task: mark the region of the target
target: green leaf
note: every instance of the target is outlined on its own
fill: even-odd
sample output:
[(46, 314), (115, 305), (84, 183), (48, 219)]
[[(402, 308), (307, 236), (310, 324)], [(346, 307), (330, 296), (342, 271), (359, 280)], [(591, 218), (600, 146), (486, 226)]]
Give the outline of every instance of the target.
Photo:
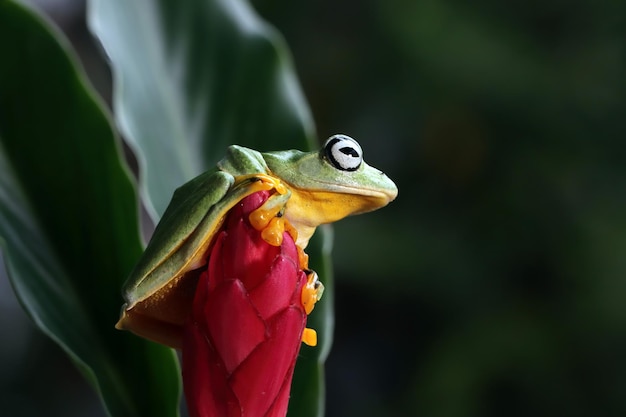
[(111, 416), (176, 415), (178, 403), (178, 367), (172, 350), (150, 343), (114, 329), (120, 303), (120, 287), (142, 250), (138, 234), (136, 195), (125, 166), (120, 162), (119, 146), (109, 122), (70, 54), (63, 38), (31, 12), (12, 2), (2, 1), (0, 5), (0, 49), (4, 57), (0, 70), (0, 240), (11, 281), (19, 300), (41, 330), (58, 343), (70, 356), (101, 395)]
[[(239, 0), (190, 0), (185, 2), (153, 1), (92, 0), (89, 4), (89, 23), (110, 58), (114, 80), (114, 111), (119, 128), (137, 155), (140, 165), (140, 185), (146, 206), (155, 219), (163, 213), (175, 188), (214, 165), (223, 156), (227, 146), (235, 143), (263, 151), (296, 148), (305, 149), (317, 146), (310, 114), (295, 76), (289, 55), (282, 39), (273, 28), (261, 20), (247, 2)], [(323, 415), (323, 381), (322, 364), (331, 343), (332, 300), (328, 291), (310, 318), (320, 335), (320, 345), (314, 349), (307, 349), (298, 362), (290, 404), (291, 415), (302, 417)], [(333, 286), (327, 250), (322, 251), (323, 230), (309, 246), (312, 267), (327, 272), (319, 275), (327, 287)]]
[(261, 151), (291, 148), (308, 148), (315, 144), (311, 118), (294, 75), (289, 57), (281, 39), (276, 32), (259, 18), (246, 2), (239, 0), (192, 0), (184, 2), (141, 0), (131, 2), (120, 0), (92, 0), (89, 4), (89, 23), (109, 56), (115, 80), (114, 107), (116, 119), (121, 131), (140, 158), (145, 202), (152, 213), (162, 214), (174, 190), (183, 183), (211, 167), (222, 157), (227, 146), (236, 143)]

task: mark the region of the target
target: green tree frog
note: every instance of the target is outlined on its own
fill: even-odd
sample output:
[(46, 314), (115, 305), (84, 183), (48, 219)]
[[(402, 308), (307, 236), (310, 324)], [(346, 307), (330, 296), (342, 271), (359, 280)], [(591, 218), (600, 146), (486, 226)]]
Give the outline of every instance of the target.
[[(189, 315), (198, 274), (193, 272), (207, 264), (207, 255), (228, 211), (246, 196), (261, 190), (273, 190), (273, 194), (264, 204), (255, 221), (266, 225), (275, 220), (290, 227), (299, 248), (304, 249), (318, 225), (334, 222), (349, 215), (367, 212), (383, 207), (396, 198), (398, 190), (395, 184), (383, 173), (365, 163), (360, 145), (353, 138), (339, 134), (330, 137), (320, 151), (306, 152), (291, 150), (263, 153), (236, 145), (230, 146), (225, 157), (217, 164), (217, 168), (199, 175), (176, 190), (145, 251), (125, 284), (123, 291), (125, 302), (117, 328), (129, 330), (141, 336), (174, 347), (180, 347), (182, 325)], [(262, 238), (279, 246), (283, 228), (265, 227)]]

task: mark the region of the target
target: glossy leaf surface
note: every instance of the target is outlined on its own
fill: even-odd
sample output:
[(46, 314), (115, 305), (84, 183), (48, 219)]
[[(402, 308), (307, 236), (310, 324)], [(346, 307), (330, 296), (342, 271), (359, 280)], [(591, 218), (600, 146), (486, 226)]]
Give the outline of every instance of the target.
[(0, 49), (4, 53), (0, 70), (0, 243), (14, 289), (21, 302), (38, 326), (67, 352), (92, 384), (99, 390), (109, 413), (118, 416), (176, 415), (178, 404), (178, 368), (172, 351), (116, 330), (113, 326), (117, 318), (121, 284), (141, 252), (138, 230), (136, 196), (125, 166), (121, 163), (119, 145), (107, 118), (76, 65), (61, 36), (31, 12), (12, 2), (0, 2)]
[(258, 17), (247, 2), (239, 0), (193, 0), (182, 3), (143, 0), (132, 2), (117, 0), (91, 0), (88, 20), (110, 59), (115, 79), (114, 111), (120, 130), (139, 156), (143, 178), (142, 187), (151, 213), (162, 214), (175, 188), (212, 166), (222, 157), (228, 144), (239, 144), (261, 151), (295, 148), (306, 149), (314, 144), (311, 118), (294, 75), (289, 56), (279, 35)]

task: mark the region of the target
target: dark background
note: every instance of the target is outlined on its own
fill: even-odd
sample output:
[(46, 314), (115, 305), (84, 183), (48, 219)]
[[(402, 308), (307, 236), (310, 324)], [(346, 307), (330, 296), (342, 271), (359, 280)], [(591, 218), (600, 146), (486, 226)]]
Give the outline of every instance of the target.
[[(626, 416), (626, 145), (626, 3), (615, 1), (550, 1), (371, 0), (298, 2), (257, 0), (254, 5), (286, 38), (321, 138), (340, 132), (349, 134), (361, 142), (367, 162), (385, 171), (399, 185), (399, 199), (381, 211), (341, 221), (335, 228), (336, 310), (335, 342), (327, 364), (328, 390), (327, 417), (374, 416)], [(9, 410), (11, 416), (102, 416), (97, 398), (57, 347), (37, 333), (21, 311), (4, 278), (0, 282), (0, 323), (4, 336), (0, 345), (0, 410)], [(40, 2), (70, 37), (95, 85), (106, 98), (110, 87), (109, 73), (84, 26), (84, 4), (69, 0)]]

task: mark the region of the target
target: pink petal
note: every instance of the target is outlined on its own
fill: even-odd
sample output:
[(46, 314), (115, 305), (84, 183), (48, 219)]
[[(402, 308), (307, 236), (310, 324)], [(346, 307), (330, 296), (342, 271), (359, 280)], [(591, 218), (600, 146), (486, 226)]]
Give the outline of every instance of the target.
[(191, 311), (192, 320), (197, 318), (202, 317), (205, 303), (208, 296), (209, 290), (209, 282), (208, 271), (204, 270), (200, 275), (196, 287), (196, 291), (194, 296), (194, 300), (192, 306), (192, 313)]
[(241, 209), (241, 213), (244, 215), (250, 214), (251, 212), (255, 210), (259, 207), (268, 199), (270, 195), (270, 191), (259, 191), (243, 199), (240, 204)]
[(295, 243), (293, 239), (289, 233), (285, 232), (284, 234), (283, 243), (281, 246), (281, 254), (286, 257), (293, 259), (295, 263), (299, 266), (299, 260), (297, 250)]
[(228, 236), (224, 243), (222, 259), (224, 271), (224, 279), (235, 278), (241, 280), (247, 288), (253, 288), (262, 281), (270, 267), (272, 261), (280, 252), (280, 247), (275, 247), (268, 244), (262, 239), (259, 232), (249, 224), (247, 219), (240, 218), (239, 221), (232, 225), (233, 227), (227, 230)]
[[(207, 289), (210, 294), (213, 291), (216, 285), (223, 280), (224, 276), (223, 266), (224, 260), (223, 249), (224, 243), (227, 238), (227, 233), (223, 231), (216, 236), (214, 244), (209, 257), (208, 268), (208, 273), (210, 276)], [(198, 305), (198, 302), (194, 300), (194, 305)], [(201, 304), (205, 304), (203, 300)]]
[(279, 311), (289, 306), (292, 297), (297, 285), (298, 269), (293, 260), (285, 257), (281, 255), (276, 258), (271, 266), (270, 271), (262, 283), (249, 292), (251, 301), (259, 312), (264, 320), (266, 320)]
[(236, 397), (227, 383), (227, 375), (215, 352), (197, 326), (189, 323), (185, 328), (183, 339), (182, 360), (182, 372), (185, 383), (184, 388), (190, 417), (210, 417), (214, 416), (235, 417), (241, 417), (242, 410)]
[(237, 280), (223, 281), (209, 296), (205, 308), (205, 315), (211, 341), (224, 363), (228, 374), (232, 373), (241, 363), (266, 337), (266, 326), (249, 299), (246, 291), (241, 282)]
[(291, 382), (293, 374), (293, 368), (288, 371), (289, 377), (285, 379), (285, 380), (276, 400), (267, 413), (264, 417), (285, 417), (288, 406), (290, 395)]
[(291, 380), (294, 365), (301, 342), (301, 335), (306, 321), (306, 317), (302, 310), (291, 306), (268, 323), (269, 331), (269, 339), (258, 347), (242, 364), (231, 377), (230, 383), (247, 417), (260, 417), (264, 416), (277, 399), (283, 385), (287, 380)]

